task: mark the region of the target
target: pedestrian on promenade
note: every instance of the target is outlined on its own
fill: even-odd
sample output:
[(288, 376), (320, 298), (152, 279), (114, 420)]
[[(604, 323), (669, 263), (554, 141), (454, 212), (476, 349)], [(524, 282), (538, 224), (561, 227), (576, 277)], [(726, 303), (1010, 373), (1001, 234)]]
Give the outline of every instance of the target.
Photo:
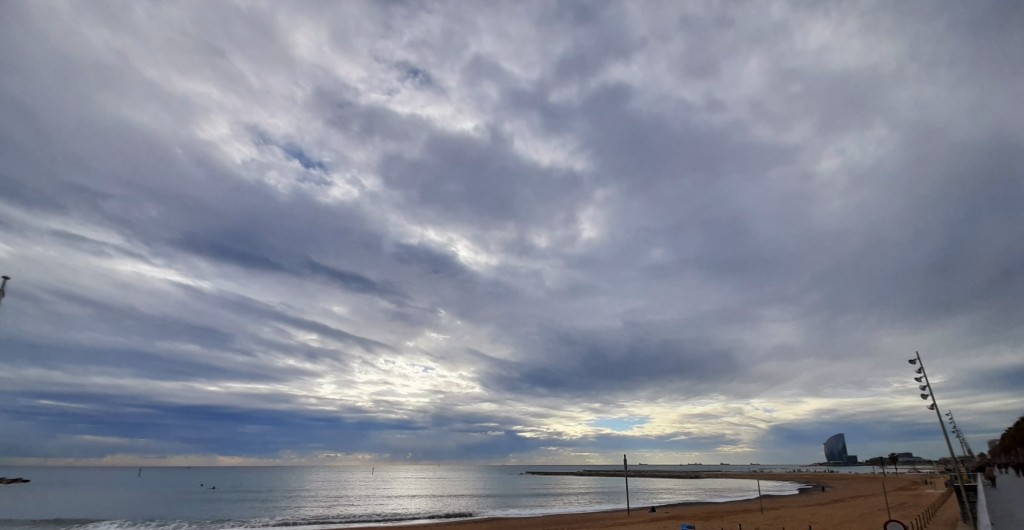
[(990, 462), (986, 467), (984, 473), (985, 477), (990, 483), (993, 488), (996, 488), (996, 471), (995, 466)]

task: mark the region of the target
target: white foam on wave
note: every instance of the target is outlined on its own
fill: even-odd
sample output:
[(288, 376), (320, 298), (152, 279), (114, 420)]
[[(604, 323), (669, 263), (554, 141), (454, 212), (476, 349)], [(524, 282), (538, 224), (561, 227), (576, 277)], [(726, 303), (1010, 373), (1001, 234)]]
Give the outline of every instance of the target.
[(179, 520), (169, 521), (140, 521), (118, 520), (104, 520), (70, 526), (65, 530), (194, 530), (216, 528), (194, 521), (183, 521)]

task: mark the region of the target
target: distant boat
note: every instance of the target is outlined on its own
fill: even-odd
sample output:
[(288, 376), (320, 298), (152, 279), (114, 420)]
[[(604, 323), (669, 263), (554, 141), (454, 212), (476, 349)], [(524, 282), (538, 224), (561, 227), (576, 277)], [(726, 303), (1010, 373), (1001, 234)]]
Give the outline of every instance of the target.
[(724, 466), (728, 466), (732, 464), (727, 463), (720, 463), (719, 465)]

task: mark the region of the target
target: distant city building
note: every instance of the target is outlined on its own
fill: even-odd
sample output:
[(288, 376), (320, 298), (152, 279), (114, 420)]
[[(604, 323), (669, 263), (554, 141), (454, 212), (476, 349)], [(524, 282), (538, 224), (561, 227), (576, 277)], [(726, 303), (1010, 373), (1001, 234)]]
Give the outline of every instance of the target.
[(856, 455), (849, 455), (846, 457), (845, 464), (848, 465), (856, 465), (859, 463), (858, 456)]
[(903, 452), (899, 453), (896, 453), (898, 458), (898, 464), (919, 464), (930, 463), (931, 461), (927, 459), (914, 455), (909, 452)]
[(846, 464), (849, 456), (847, 450), (844, 433), (839, 433), (834, 435), (824, 442), (824, 451), (827, 462), (837, 464)]

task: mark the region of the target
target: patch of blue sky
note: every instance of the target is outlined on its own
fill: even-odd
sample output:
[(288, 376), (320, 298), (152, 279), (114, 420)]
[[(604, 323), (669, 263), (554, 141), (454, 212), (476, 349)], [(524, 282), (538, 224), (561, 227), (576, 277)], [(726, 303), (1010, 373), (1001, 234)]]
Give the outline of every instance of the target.
[(300, 146), (292, 142), (278, 142), (262, 131), (256, 130), (254, 133), (256, 144), (273, 146), (280, 150), (283, 155), (289, 159), (299, 163), (305, 170), (312, 171), (328, 171), (325, 162), (312, 156), (304, 149)]
[(287, 143), (278, 146), (287, 157), (299, 163), (306, 170), (313, 170), (326, 171), (327, 169), (324, 162), (313, 157), (296, 144)]
[(649, 418), (643, 417), (638, 418), (609, 418), (597, 420), (591, 423), (591, 426), (611, 430), (618, 432), (626, 432), (638, 426), (648, 423)]

